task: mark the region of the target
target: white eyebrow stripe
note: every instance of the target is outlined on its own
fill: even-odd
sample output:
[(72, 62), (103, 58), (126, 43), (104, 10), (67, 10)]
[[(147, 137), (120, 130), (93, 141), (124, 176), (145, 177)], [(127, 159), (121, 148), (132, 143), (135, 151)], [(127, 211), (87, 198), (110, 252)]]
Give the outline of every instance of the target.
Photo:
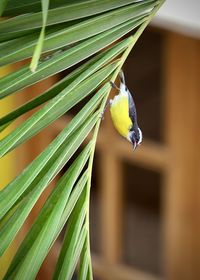
[(138, 127), (139, 135), (139, 139), (138, 144), (141, 144), (142, 142), (142, 140), (143, 138), (141, 129)]

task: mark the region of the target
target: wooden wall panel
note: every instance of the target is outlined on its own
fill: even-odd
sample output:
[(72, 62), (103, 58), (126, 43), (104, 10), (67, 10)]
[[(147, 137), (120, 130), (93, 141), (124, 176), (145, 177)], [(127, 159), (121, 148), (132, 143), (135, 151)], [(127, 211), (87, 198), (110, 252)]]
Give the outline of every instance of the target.
[(164, 201), (165, 218), (166, 264), (165, 262), (167, 280), (196, 280), (200, 279), (200, 182), (199, 178), (200, 168), (200, 95), (200, 42), (177, 34), (169, 33), (166, 39), (165, 50), (166, 104), (167, 109), (166, 114), (166, 139), (170, 153), (169, 158), (169, 166), (167, 172)]
[(119, 261), (121, 257), (122, 251), (122, 230), (123, 226), (122, 219), (122, 202), (123, 200), (122, 195), (123, 191), (122, 189), (123, 185), (121, 181), (122, 177), (122, 171), (121, 164), (118, 158), (112, 153), (107, 152), (101, 155), (100, 171), (101, 177), (101, 225), (101, 250), (103, 255), (105, 259), (108, 263), (114, 263)]

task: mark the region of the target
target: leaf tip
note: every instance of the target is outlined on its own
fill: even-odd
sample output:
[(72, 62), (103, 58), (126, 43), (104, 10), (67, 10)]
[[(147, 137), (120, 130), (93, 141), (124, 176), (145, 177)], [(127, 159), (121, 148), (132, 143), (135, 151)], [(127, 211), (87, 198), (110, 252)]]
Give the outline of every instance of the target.
[(36, 72), (37, 66), (35, 63), (33, 66), (31, 62), (29, 69), (30, 67), (31, 72), (34, 73)]

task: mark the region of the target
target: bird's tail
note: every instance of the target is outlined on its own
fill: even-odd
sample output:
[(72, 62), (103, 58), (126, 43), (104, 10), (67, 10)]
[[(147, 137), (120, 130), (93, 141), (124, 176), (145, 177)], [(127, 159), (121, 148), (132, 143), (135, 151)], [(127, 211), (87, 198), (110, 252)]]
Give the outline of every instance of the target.
[(125, 84), (125, 78), (123, 70), (120, 70), (119, 75), (121, 83)]

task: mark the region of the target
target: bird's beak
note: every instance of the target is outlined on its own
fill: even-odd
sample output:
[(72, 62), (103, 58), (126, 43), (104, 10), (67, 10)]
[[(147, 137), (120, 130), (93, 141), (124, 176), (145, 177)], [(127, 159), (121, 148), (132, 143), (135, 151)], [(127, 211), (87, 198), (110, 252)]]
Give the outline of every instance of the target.
[(133, 150), (134, 152), (137, 147), (137, 143), (135, 141), (133, 144)]

